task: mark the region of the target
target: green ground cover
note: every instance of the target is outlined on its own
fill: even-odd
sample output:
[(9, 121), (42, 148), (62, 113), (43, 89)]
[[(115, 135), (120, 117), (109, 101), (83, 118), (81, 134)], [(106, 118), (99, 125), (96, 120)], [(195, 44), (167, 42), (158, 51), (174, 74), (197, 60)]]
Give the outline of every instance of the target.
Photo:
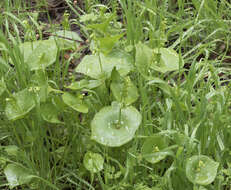
[(24, 1), (1, 0), (0, 5), (0, 86), (0, 189), (31, 190), (188, 190), (231, 190), (231, 103), (230, 90), (231, 50), (230, 46), (231, 30), (231, 3), (226, 0), (117, 0), (99, 1), (95, 0), (65, 1), (53, 4), (50, 0)]

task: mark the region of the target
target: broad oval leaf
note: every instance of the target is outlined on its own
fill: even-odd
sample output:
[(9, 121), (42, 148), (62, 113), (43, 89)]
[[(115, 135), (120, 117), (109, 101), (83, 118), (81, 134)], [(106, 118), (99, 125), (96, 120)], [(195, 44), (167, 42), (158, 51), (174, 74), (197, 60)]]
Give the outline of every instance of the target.
[(93, 173), (96, 173), (102, 170), (103, 169), (104, 159), (100, 154), (91, 152), (90, 151), (85, 154), (83, 162), (86, 169)]
[[(75, 71), (83, 74), (95, 79), (99, 79), (103, 77), (101, 76), (105, 76), (109, 79), (111, 72), (114, 67), (116, 67), (116, 68), (120, 74), (120, 75), (124, 76), (128, 74), (133, 68), (132, 61), (132, 57), (128, 54), (126, 52), (117, 50), (118, 51), (114, 51), (107, 55), (100, 54), (100, 58), (96, 55), (86, 55), (81, 62), (77, 67)], [(100, 61), (102, 66), (102, 70), (101, 71)]]
[(25, 89), (13, 95), (11, 96), (13, 97), (7, 98), (7, 99), (5, 111), (6, 115), (9, 120), (14, 120), (22, 118), (28, 113), (35, 107), (34, 94), (33, 92), (30, 92), (30, 89)]
[(86, 113), (88, 112), (88, 107), (84, 104), (82, 99), (78, 97), (71, 94), (72, 93), (65, 92), (62, 96), (62, 98), (65, 104), (66, 104), (73, 109), (79, 112)]
[(141, 122), (141, 114), (133, 107), (132, 106), (123, 108), (121, 110), (121, 120), (119, 123), (119, 108), (118, 108), (114, 106), (109, 106), (101, 109), (94, 117), (91, 123), (92, 135), (91, 135), (94, 140), (101, 144), (112, 147), (118, 147), (128, 142), (134, 137), (135, 133), (139, 126)]
[(8, 164), (4, 170), (4, 173), (9, 184), (10, 189), (11, 189), (20, 185), (26, 184), (30, 182), (32, 178), (32, 174), (31, 176), (29, 169), (27, 169), (19, 165), (13, 164)]
[(212, 183), (214, 180), (217, 174), (217, 170), (219, 165), (219, 163), (214, 161), (208, 157), (203, 155), (195, 155), (188, 159), (186, 165), (186, 175), (189, 180), (190, 181), (195, 184), (203, 185), (207, 185)]
[[(171, 71), (175, 71), (184, 66), (182, 65), (184, 64), (180, 65), (180, 61), (179, 56), (173, 49), (165, 48), (161, 48), (159, 49), (155, 49), (153, 50), (156, 55), (156, 59), (154, 61), (151, 66), (154, 70), (164, 73)], [(158, 58), (159, 56), (159, 60)]]
[(28, 66), (30, 69), (31, 70), (36, 70), (43, 69), (52, 64), (55, 62), (57, 54), (57, 47), (56, 43), (54, 39), (49, 39), (51, 40), (46, 40), (30, 42), (26, 42), (20, 45), (20, 49), (22, 53), (24, 56), (24, 61)]
[(167, 156), (172, 154), (172, 151), (166, 149), (168, 146), (168, 141), (166, 137), (162, 135), (158, 134), (152, 136), (147, 138), (144, 143), (142, 147), (142, 156), (149, 162), (154, 164), (157, 163), (162, 160), (166, 158)]

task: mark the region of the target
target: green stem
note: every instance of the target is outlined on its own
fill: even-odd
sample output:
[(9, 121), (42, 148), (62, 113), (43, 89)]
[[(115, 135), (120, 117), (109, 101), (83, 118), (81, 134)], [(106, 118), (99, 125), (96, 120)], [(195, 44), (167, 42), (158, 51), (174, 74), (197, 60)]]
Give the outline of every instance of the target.
[(99, 62), (101, 73), (103, 72), (102, 62), (101, 59), (99, 51), (97, 52), (98, 54)]

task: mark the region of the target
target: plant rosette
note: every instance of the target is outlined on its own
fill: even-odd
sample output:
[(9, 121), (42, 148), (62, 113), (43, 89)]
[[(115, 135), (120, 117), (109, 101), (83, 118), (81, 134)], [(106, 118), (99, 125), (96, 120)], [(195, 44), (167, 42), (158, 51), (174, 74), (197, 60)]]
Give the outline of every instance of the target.
[(172, 151), (167, 149), (168, 147), (168, 139), (164, 136), (160, 134), (156, 134), (152, 136), (147, 138), (144, 143), (142, 147), (142, 155), (146, 161), (147, 161), (153, 164), (157, 163), (164, 159), (169, 155), (171, 155), (173, 154)]
[(101, 144), (106, 146), (113, 147), (118, 147), (130, 141), (134, 137), (135, 133), (139, 126), (141, 122), (141, 115), (135, 108), (131, 106), (122, 108), (116, 103), (113, 103), (112, 106), (108, 106), (101, 109), (94, 117), (91, 123), (92, 135), (92, 139)]
[(84, 157), (84, 158), (83, 162), (86, 169), (91, 172), (94, 173), (101, 172), (99, 171), (103, 170), (104, 159), (100, 154), (91, 152), (87, 152)]
[(190, 181), (195, 184), (202, 185), (207, 185), (211, 184), (214, 180), (217, 174), (217, 170), (219, 165), (219, 163), (214, 161), (208, 157), (203, 155), (195, 155), (188, 159), (187, 163), (186, 164), (186, 175), (189, 180)]

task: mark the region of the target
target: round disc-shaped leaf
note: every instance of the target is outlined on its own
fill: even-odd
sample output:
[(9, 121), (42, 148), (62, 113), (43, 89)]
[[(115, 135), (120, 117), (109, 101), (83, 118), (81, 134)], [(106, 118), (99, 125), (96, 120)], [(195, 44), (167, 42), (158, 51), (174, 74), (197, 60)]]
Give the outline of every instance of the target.
[(93, 173), (95, 173), (101, 171), (103, 169), (104, 159), (100, 154), (91, 152), (87, 152), (84, 157), (84, 158), (83, 162), (86, 169)]
[(179, 69), (179, 67), (182, 67), (183, 65), (184, 64), (180, 65), (179, 66), (180, 62), (179, 56), (174, 50), (167, 48), (161, 48), (158, 50), (159, 49), (154, 49), (155, 54), (156, 53), (160, 53), (160, 60), (156, 62), (155, 61), (153, 65), (152, 63), (152, 67), (153, 69), (163, 73), (171, 71), (175, 71)]
[(187, 177), (192, 183), (202, 185), (207, 185), (213, 182), (217, 174), (217, 171), (219, 164), (208, 157), (203, 155), (195, 155), (188, 159), (187, 163), (186, 164), (186, 175)]
[(46, 40), (31, 42), (26, 42), (20, 45), (21, 52), (23, 53), (24, 57), (24, 61), (28, 66), (30, 69), (31, 70), (36, 70), (43, 69), (48, 66), (54, 63), (56, 59), (57, 51), (57, 47), (56, 43), (54, 39), (49, 39), (51, 40)]
[(62, 97), (63, 100), (65, 104), (66, 104), (70, 107), (77, 111), (82, 113), (86, 113), (88, 112), (88, 108), (83, 102), (81, 99), (81, 98), (78, 97), (66, 92), (66, 93), (63, 94)]
[[(118, 108), (114, 106), (109, 106), (101, 109), (94, 117), (91, 124), (92, 134), (92, 139), (93, 139), (99, 143), (105, 145), (105, 146), (116, 147), (120, 146), (126, 143), (132, 139), (141, 122), (141, 116), (139, 112), (133, 107), (132, 106), (124, 108), (121, 109), (121, 116), (120, 113), (119, 108)], [(120, 123), (119, 120), (119, 114), (120, 116)]]
[(168, 147), (168, 141), (166, 137), (162, 135), (158, 134), (155, 135), (150, 137), (149, 137), (146, 139), (142, 147), (142, 155), (148, 162), (153, 163), (153, 164), (158, 162), (164, 159), (169, 155), (171, 155), (172, 152), (170, 150), (166, 150), (164, 149)]
[[(133, 68), (132, 63), (132, 59), (130, 55), (122, 51), (114, 51), (112, 52), (106, 56), (102, 54), (100, 54), (100, 58), (96, 55), (86, 55), (78, 66), (77, 65), (76, 72), (78, 72), (84, 74), (92, 78), (96, 79), (100, 79), (105, 73), (107, 77), (110, 77), (111, 72), (115, 66), (116, 68), (120, 74), (120, 75), (124, 76), (128, 74), (132, 69)], [(101, 67), (102, 65), (102, 69), (101, 71)]]
[(32, 177), (29, 170), (19, 165), (12, 164), (8, 164), (4, 170), (4, 173), (9, 184), (10, 188), (11, 189), (17, 186), (29, 183), (30, 182)]
[(27, 89), (25, 89), (15, 94), (7, 100), (5, 111), (6, 115), (9, 120), (15, 120), (23, 117), (35, 107), (34, 94)]

